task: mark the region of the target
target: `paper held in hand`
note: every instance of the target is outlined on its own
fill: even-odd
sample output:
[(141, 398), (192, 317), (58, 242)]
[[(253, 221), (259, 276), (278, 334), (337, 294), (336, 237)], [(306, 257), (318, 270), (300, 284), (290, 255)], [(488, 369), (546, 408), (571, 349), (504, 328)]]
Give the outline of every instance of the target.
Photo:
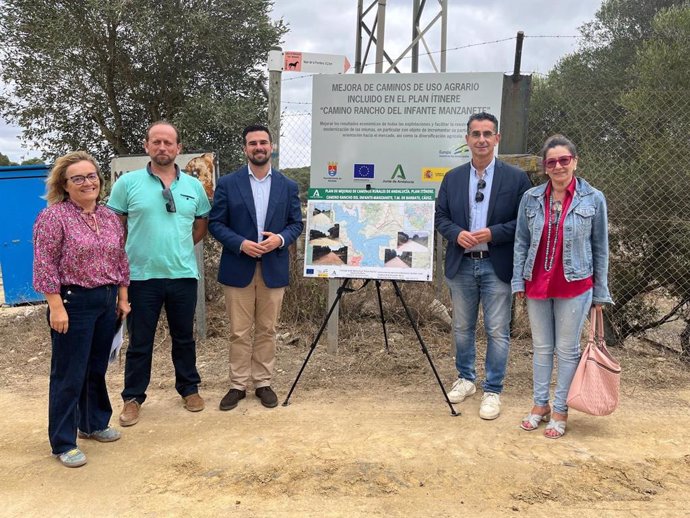
[(124, 341), (124, 320), (118, 318), (116, 332), (113, 339), (110, 352), (109, 359), (109, 363), (113, 363), (118, 356)]

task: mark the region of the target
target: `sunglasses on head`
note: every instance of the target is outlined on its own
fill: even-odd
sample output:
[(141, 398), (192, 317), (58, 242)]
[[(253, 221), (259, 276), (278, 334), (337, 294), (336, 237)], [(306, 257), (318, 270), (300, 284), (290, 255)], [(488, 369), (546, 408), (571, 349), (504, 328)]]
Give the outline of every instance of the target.
[(551, 169), (555, 168), (557, 164), (564, 168), (570, 164), (574, 157), (571, 155), (565, 155), (557, 158), (551, 158), (544, 161), (544, 165), (546, 169)]

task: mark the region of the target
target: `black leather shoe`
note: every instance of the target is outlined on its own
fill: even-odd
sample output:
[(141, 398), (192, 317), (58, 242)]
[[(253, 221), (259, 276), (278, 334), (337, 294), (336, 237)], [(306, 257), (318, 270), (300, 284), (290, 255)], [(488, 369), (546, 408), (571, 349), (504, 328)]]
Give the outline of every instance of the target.
[(225, 411), (234, 409), (238, 404), (238, 402), (246, 397), (246, 391), (242, 390), (234, 389), (230, 389), (222, 399), (219, 406), (220, 410)]
[(255, 394), (261, 401), (262, 405), (268, 408), (273, 408), (278, 405), (278, 401), (277, 396), (270, 386), (256, 388)]

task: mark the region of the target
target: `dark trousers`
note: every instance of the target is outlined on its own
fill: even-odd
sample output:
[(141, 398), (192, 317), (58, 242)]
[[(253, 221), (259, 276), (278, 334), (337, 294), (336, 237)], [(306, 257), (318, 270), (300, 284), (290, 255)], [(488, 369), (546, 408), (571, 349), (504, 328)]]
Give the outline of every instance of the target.
[(172, 358), (176, 379), (175, 388), (182, 397), (198, 392), (200, 377), (196, 368), (196, 349), (193, 331), (193, 327), (197, 296), (197, 280), (192, 278), (183, 279), (152, 279), (141, 281), (131, 281), (129, 289), (129, 300), (131, 304), (131, 312), (127, 318), (129, 337), (129, 345), (126, 353), (125, 374), (125, 385), (121, 397), (126, 401), (134, 399), (143, 404), (146, 398), (146, 390), (150, 382), (154, 339), (161, 308), (165, 307), (172, 343)]
[(88, 289), (71, 286), (62, 288), (61, 294), (68, 317), (68, 333), (58, 333), (51, 329), (52, 352), (49, 391), (49, 439), (53, 454), (60, 454), (76, 447), (77, 427), (84, 432), (90, 433), (107, 428), (112, 412), (105, 380), (110, 350), (115, 332), (117, 285)]

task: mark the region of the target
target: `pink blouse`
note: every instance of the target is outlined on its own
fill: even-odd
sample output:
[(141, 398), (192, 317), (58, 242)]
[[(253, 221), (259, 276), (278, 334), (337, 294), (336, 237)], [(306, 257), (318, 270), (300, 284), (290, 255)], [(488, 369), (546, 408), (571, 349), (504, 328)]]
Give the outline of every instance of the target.
[(91, 288), (112, 284), (122, 286), (129, 286), (129, 263), (124, 249), (125, 239), (123, 226), (115, 213), (103, 206), (97, 206), (93, 213), (83, 213), (83, 209), (71, 201), (67, 200), (44, 208), (39, 214), (34, 225), (33, 234), (34, 250), (33, 283), (35, 291), (43, 293), (59, 293), (62, 285), (76, 285), (86, 288)]

